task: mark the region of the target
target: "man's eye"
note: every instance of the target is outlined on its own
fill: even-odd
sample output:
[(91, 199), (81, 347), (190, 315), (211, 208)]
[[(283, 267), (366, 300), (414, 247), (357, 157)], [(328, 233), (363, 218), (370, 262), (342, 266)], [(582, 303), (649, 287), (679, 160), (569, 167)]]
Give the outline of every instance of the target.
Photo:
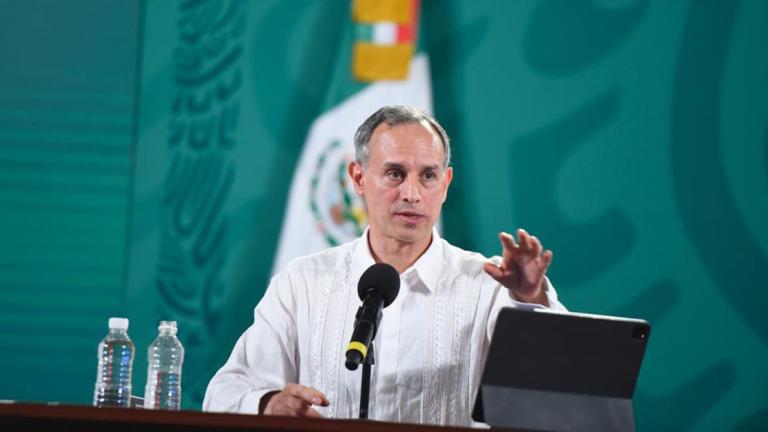
[(398, 180), (402, 178), (402, 173), (396, 170), (392, 170), (387, 173), (387, 175), (388, 177)]
[(426, 180), (431, 180), (429, 181), (436, 179), (437, 176), (436, 173), (435, 173), (431, 171), (428, 171), (423, 174), (423, 178)]

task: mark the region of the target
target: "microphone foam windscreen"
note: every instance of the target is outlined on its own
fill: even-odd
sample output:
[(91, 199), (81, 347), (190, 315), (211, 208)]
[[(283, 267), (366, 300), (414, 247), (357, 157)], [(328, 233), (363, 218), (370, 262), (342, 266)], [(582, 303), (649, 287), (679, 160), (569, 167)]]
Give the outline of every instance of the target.
[(384, 263), (376, 263), (368, 268), (362, 275), (359, 280), (358, 289), (359, 296), (362, 301), (371, 290), (377, 291), (384, 299), (384, 307), (386, 307), (394, 301), (398, 294), (400, 286), (400, 280), (399, 275), (395, 268), (388, 264)]

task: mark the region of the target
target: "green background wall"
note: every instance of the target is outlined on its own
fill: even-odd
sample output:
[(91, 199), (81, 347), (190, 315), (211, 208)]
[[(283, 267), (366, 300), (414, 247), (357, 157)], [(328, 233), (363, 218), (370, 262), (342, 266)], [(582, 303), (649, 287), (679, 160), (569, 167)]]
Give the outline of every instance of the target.
[[(453, 138), (456, 175), (444, 212), (444, 236), (457, 245), (489, 255), (498, 253), (496, 232), (522, 226), (537, 234), (556, 255), (550, 274), (565, 304), (572, 310), (633, 316), (651, 320), (654, 328), (635, 399), (640, 430), (761, 430), (768, 421), (768, 323), (763, 316), (768, 295), (768, 44), (768, 1), (645, 1), (639, 0), (425, 1), (422, 12), (422, 45), (431, 58), (435, 113)], [(218, 115), (236, 103), (239, 108), (228, 130), (232, 146), (211, 148), (212, 165), (232, 174), (222, 203), (205, 207), (218, 216), (210, 227), (226, 226), (213, 258), (195, 267), (175, 261), (176, 291), (157, 287), (169, 264), (169, 244), (178, 256), (190, 256), (196, 236), (167, 238), (173, 192), (168, 179), (174, 157), (190, 153), (172, 144), (173, 128), (201, 119), (174, 111), (184, 67), (178, 53), (185, 45), (186, 5), (170, 1), (75, 2), (0, 0), (0, 259), (0, 399), (90, 402), (95, 366), (95, 349), (110, 315), (128, 314), (137, 348), (133, 392), (143, 394), (146, 348), (161, 317), (177, 319), (188, 356), (185, 365), (185, 407), (199, 409), (203, 388), (248, 322), (268, 279), (292, 173), (311, 122), (335, 100), (360, 88), (348, 80), (348, 3), (296, 1), (210, 2), (211, 14), (235, 9), (224, 33), (208, 34), (206, 40), (243, 48), (217, 78), (226, 83), (241, 75), (237, 89), (205, 114)]]
[(124, 279), (132, 162), (139, 11), (137, 2), (104, 2), (99, 0), (67, 2), (37, 0), (19, 1), (0, 0), (0, 399), (89, 402), (92, 398), (97, 342), (104, 336), (106, 317), (125, 313)]

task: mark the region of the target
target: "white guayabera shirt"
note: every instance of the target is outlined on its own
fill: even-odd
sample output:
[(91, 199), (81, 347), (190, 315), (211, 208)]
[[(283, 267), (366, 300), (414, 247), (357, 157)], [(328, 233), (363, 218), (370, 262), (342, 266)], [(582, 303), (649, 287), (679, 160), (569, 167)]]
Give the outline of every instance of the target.
[[(401, 287), (396, 300), (385, 309), (375, 342), (375, 364), (372, 370), (369, 418), (388, 421), (450, 425), (470, 425), (473, 405), (496, 316), (501, 307), (534, 308), (542, 306), (516, 302), (506, 289), (483, 271), (484, 256), (453, 247), (434, 232), (430, 246), (414, 265), (400, 275)], [(273, 278), (263, 298), (255, 308), (254, 322), (238, 340), (229, 359), (208, 384), (203, 410), (248, 413), (258, 413), (259, 401), (265, 393), (281, 389), (292, 382), (316, 388), (328, 397), (330, 407), (316, 407), (323, 416), (338, 418), (358, 417), (362, 366), (352, 373), (344, 367), (344, 355), (353, 329), (355, 314), (361, 302), (357, 293), (357, 282), (364, 271), (374, 263), (365, 232), (360, 238), (332, 249), (296, 260)], [(547, 294), (551, 309), (565, 310), (548, 280)]]

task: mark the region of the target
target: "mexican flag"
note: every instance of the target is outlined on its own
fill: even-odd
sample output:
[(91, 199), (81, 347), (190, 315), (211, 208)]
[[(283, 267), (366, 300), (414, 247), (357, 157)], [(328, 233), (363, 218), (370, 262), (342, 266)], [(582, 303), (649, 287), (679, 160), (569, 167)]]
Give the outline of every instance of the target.
[[(361, 235), (368, 224), (363, 202), (357, 196), (347, 178), (347, 165), (354, 157), (353, 136), (358, 126), (370, 115), (384, 105), (410, 105), (432, 114), (431, 83), (427, 55), (418, 51), (419, 0), (354, 0), (350, 16), (350, 28), (339, 56), (334, 82), (329, 83), (327, 109), (312, 123), (293, 178), (272, 272), (279, 272), (292, 260), (353, 239)], [(343, 98), (338, 98), (338, 88), (356, 86), (362, 88)]]

